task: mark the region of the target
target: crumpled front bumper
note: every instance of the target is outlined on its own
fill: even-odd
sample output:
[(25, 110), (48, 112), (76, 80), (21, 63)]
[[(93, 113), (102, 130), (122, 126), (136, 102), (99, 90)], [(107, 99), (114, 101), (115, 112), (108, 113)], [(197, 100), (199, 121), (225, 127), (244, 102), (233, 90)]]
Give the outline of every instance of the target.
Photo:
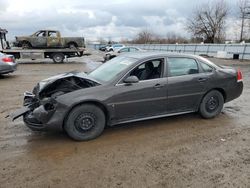
[(13, 113), (9, 115), (13, 121), (18, 118), (22, 116), (23, 116), (23, 120), (27, 127), (28, 127), (33, 130), (37, 131), (50, 130), (62, 130), (65, 112), (65, 108), (63, 104), (58, 103), (55, 99), (51, 98), (46, 99), (42, 101), (38, 100), (33, 94), (29, 92), (25, 92), (24, 95), (24, 106)]

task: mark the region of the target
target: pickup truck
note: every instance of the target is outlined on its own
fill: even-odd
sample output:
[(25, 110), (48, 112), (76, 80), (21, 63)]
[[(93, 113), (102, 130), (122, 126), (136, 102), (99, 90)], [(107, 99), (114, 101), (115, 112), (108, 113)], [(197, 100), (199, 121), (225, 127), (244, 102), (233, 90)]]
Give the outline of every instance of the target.
[(29, 36), (22, 36), (16, 37), (16, 41), (13, 43), (15, 47), (21, 47), (25, 49), (38, 48), (75, 48), (84, 47), (85, 49), (85, 42), (83, 37), (61, 37), (61, 35), (59, 31), (53, 30), (40, 30)]

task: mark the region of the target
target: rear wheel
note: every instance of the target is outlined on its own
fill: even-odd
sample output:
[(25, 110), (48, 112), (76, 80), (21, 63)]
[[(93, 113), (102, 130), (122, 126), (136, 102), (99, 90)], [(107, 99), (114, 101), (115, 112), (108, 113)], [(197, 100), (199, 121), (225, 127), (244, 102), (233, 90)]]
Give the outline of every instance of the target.
[(26, 41), (25, 41), (21, 43), (22, 48), (25, 49), (30, 49), (32, 47), (30, 43)]
[(77, 48), (77, 44), (75, 43), (69, 43), (68, 45), (70, 49), (76, 49)]
[(199, 108), (199, 112), (202, 117), (207, 119), (212, 118), (213, 118), (218, 115), (221, 111), (223, 107), (224, 103), (224, 99), (222, 94), (218, 91), (216, 90), (212, 90), (203, 97), (205, 98), (203, 98)]
[(73, 109), (69, 114), (65, 122), (64, 127), (65, 130), (70, 137), (75, 140), (80, 141), (84, 141), (93, 139), (97, 137), (103, 132), (105, 125), (106, 118), (105, 117), (104, 113), (100, 108), (95, 105), (89, 104), (84, 104), (73, 108)]
[(52, 53), (52, 58), (55, 64), (56, 63), (62, 63), (64, 60), (64, 54), (62, 53), (54, 53), (53, 55)]

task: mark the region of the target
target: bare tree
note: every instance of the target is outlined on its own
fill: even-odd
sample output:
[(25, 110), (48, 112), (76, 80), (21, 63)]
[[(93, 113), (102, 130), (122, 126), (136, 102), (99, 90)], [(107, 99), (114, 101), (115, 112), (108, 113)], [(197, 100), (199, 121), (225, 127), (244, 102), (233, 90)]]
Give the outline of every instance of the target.
[(137, 43), (142, 44), (151, 43), (153, 41), (154, 35), (153, 33), (147, 30), (142, 30), (144, 31), (139, 32), (135, 40), (133, 40)]
[(101, 44), (106, 44), (107, 42), (104, 38), (100, 37), (99, 37), (97, 41), (98, 42)]
[(177, 43), (179, 44), (184, 43), (188, 43), (188, 40), (180, 35), (174, 32), (168, 32), (166, 35), (165, 43), (171, 44), (175, 44)]
[(239, 10), (241, 22), (240, 38), (240, 41), (243, 41), (244, 40), (244, 36), (246, 24), (247, 19), (250, 19), (250, 7), (249, 0), (239, 0)]
[(187, 28), (189, 32), (193, 34), (194, 37), (199, 38), (203, 38), (205, 42), (209, 43), (213, 43), (222, 42), (222, 41), (224, 37), (225, 26), (225, 22), (228, 12), (228, 8), (226, 2), (223, 0), (214, 0), (212, 1), (207, 3), (200, 6), (196, 9), (195, 9), (193, 18), (189, 19), (187, 23)]

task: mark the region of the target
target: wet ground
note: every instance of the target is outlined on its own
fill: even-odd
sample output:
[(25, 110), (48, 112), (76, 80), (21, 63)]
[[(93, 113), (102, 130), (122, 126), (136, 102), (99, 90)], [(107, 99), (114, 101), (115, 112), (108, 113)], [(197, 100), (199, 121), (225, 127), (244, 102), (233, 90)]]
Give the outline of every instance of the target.
[(121, 126), (106, 129), (98, 139), (86, 142), (74, 142), (63, 133), (47, 133), (33, 132), (25, 127), (21, 119), (11, 123), (6, 117), (9, 113), (22, 105), (22, 95), (24, 91), (31, 90), (38, 81), (55, 74), (73, 70), (91, 70), (102, 63), (96, 62), (102, 58), (94, 55), (79, 59), (75, 59), (71, 62), (63, 64), (41, 63), (34, 63), (20, 64), (16, 73), (0, 77), (0, 187), (95, 187), (210, 187), (250, 187), (250, 62), (244, 62), (214, 59), (219, 64), (238, 66), (243, 72), (244, 80), (244, 91), (241, 97), (225, 105), (222, 114), (213, 120), (204, 120), (196, 114), (192, 114), (128, 124)]

